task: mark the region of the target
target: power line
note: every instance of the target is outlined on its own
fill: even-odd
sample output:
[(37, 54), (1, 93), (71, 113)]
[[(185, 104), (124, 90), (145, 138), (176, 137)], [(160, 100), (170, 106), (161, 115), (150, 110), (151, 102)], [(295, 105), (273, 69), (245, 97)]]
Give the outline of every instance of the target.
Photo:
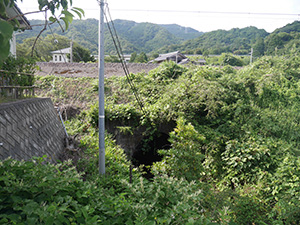
[[(59, 49), (61, 56), (66, 64), (69, 70), (70, 70), (69, 63), (68, 65), (67, 60), (64, 55), (62, 51), (62, 49)], [(48, 23), (48, 26), (52, 35), (54, 39), (54, 41), (57, 40), (53, 31), (51, 28), (51, 27)], [(73, 53), (71, 49), (71, 54), (73, 54)], [(56, 45), (58, 42), (55, 42)], [(73, 77), (73, 75), (70, 76)]]
[[(219, 14), (238, 15), (244, 15), (271, 16), (284, 16), (299, 17), (300, 13), (281, 13), (257, 12), (251, 12), (231, 11), (211, 11), (191, 10), (170, 10), (146, 9), (120, 9), (114, 8), (116, 9), (110, 9), (111, 11), (128, 12), (150, 12), (157, 13), (178, 13), (207, 14)], [(90, 11), (98, 11), (98, 9), (96, 8), (86, 8), (83, 10)], [(34, 9), (36, 8), (30, 7), (26, 7), (26, 9)]]
[[(110, 33), (119, 58), (121, 62), (122, 67), (124, 71), (128, 82), (133, 92), (137, 102), (140, 107), (140, 108), (144, 115), (145, 113), (143, 104), (139, 96), (136, 88), (132, 80), (131, 80), (129, 71), (126, 63), (124, 59), (124, 55), (121, 46), (120, 41), (117, 34), (111, 15), (108, 6), (108, 4), (106, 4), (106, 9), (108, 13), (110, 21), (110, 23), (109, 22), (107, 15), (104, 11), (104, 14), (105, 18), (107, 23), (106, 23)], [(112, 25), (112, 29), (110, 24), (111, 23)]]
[(252, 12), (244, 12), (230, 11), (232, 12), (226, 11), (205, 11), (187, 10), (168, 10), (142, 9), (112, 9), (112, 11), (121, 11), (128, 12), (126, 11), (133, 12), (146, 12), (165, 13), (189, 13), (198, 14), (223, 14), (242, 15), (256, 15), (263, 16), (261, 15), (268, 16), (300, 16), (300, 14), (284, 13), (268, 13), (264, 12), (260, 13)]

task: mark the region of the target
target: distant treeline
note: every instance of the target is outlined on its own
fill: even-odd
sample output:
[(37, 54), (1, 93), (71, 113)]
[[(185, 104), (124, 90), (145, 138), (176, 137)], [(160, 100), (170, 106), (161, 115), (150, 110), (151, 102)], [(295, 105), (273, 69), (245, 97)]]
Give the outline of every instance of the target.
[[(253, 56), (272, 55), (280, 55), (288, 53), (292, 50), (297, 51), (300, 45), (300, 22), (296, 21), (283, 27), (278, 29), (271, 33), (266, 32), (265, 30), (254, 27), (239, 28), (235, 28), (228, 31), (224, 30), (218, 30), (205, 33), (199, 32), (191, 28), (187, 28), (176, 25), (160, 25), (149, 23), (137, 23), (133, 21), (121, 20), (114, 20), (114, 25), (118, 34), (121, 46), (124, 54), (140, 53), (144, 53), (153, 55), (170, 52), (177, 51), (187, 54), (218, 55), (224, 53), (232, 53), (238, 55), (248, 55), (253, 47)], [(58, 25), (51, 25), (51, 30), (47, 29), (43, 34), (44, 39), (48, 34), (56, 40), (56, 36), (60, 35), (73, 40), (85, 49), (89, 50), (91, 54), (96, 55), (98, 51), (98, 22), (95, 18), (85, 20), (74, 20), (68, 31), (63, 32)], [(29, 39), (37, 36), (41, 28), (34, 25), (33, 30), (27, 31), (17, 36), (17, 40), (19, 44), (18, 49), (27, 48), (27, 46), (21, 45)], [(116, 51), (111, 37), (106, 25), (105, 36), (105, 55), (115, 55)], [(41, 20), (30, 20), (31, 25), (43, 24)], [(45, 43), (48, 45), (52, 45), (54, 50), (58, 49), (63, 46), (55, 46), (54, 43)], [(41, 50), (36, 50), (38, 55)]]

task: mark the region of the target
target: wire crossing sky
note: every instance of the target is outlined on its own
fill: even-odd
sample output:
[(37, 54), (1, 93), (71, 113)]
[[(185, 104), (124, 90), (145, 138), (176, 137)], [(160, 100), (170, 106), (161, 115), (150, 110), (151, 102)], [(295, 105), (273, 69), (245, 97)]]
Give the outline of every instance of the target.
[[(243, 28), (249, 26), (255, 26), (270, 32), (296, 20), (300, 20), (300, 4), (299, 0), (247, 0), (249, 1), (241, 0), (187, 0), (183, 1), (171, 0), (153, 0), (149, 1), (133, 0), (107, 0), (113, 19), (120, 19), (131, 20), (137, 22), (149, 22), (159, 24), (177, 24), (186, 27), (191, 27), (199, 31), (207, 32), (219, 29), (223, 29), (228, 30), (234, 28)], [(99, 19), (99, 6), (97, 0), (73, 0), (73, 6), (79, 7), (85, 10), (86, 18), (94, 18)], [(27, 12), (37, 10), (37, 0), (23, 0), (23, 4), (19, 1), (18, 5), (23, 12)], [(27, 15), (27, 19), (43, 19), (43, 15)]]

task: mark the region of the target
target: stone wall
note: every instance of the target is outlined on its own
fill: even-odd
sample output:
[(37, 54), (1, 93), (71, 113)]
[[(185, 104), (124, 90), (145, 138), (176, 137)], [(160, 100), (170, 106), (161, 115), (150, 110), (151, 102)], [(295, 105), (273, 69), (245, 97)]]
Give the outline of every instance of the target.
[[(71, 77), (93, 77), (98, 78), (98, 63), (64, 63), (42, 62), (38, 62), (37, 65), (39, 66), (40, 70), (36, 72), (36, 75), (44, 76), (47, 75), (53, 75)], [(154, 69), (160, 65), (157, 64), (133, 63), (128, 63), (127, 66), (130, 73), (137, 73), (144, 72), (148, 73), (149, 71)], [(105, 77), (116, 76), (124, 76), (125, 74), (122, 67), (122, 63), (105, 63)]]
[(47, 155), (48, 161), (55, 162), (60, 158), (64, 150), (64, 145), (65, 133), (62, 125), (53, 106), (51, 99), (47, 98), (34, 98), (8, 103), (0, 104), (0, 159), (11, 157), (18, 160), (30, 160), (33, 156), (40, 157)]

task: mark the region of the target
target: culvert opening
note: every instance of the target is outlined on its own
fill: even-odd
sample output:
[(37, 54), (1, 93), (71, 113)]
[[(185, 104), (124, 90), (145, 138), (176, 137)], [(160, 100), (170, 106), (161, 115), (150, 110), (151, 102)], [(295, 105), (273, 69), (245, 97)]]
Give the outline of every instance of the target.
[(149, 136), (143, 138), (136, 148), (136, 149), (132, 157), (132, 162), (134, 166), (139, 167), (139, 166), (144, 165), (143, 169), (145, 173), (145, 177), (150, 179), (154, 176), (151, 173), (151, 168), (150, 168), (154, 162), (157, 162), (162, 160), (162, 156), (157, 152), (159, 149), (170, 149), (171, 145), (169, 141), (168, 142), (169, 137), (170, 136), (164, 133), (159, 133), (151, 137)]

